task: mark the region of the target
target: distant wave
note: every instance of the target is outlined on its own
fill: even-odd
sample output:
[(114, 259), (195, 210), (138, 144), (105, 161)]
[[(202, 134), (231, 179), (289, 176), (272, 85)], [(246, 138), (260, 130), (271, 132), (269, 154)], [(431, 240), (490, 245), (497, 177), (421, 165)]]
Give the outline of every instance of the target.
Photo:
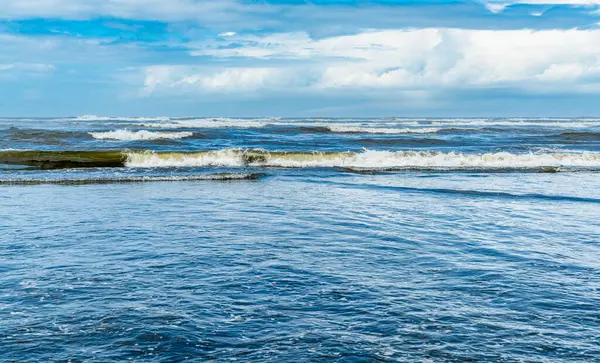
[(38, 144), (50, 144), (54, 145), (63, 143), (65, 139), (74, 138), (88, 138), (88, 135), (84, 133), (73, 131), (65, 131), (49, 129), (34, 129), (12, 127), (0, 130), (0, 139), (9, 140), (13, 141), (14, 140), (25, 141)]
[(435, 128), (400, 128), (361, 126), (346, 123), (342, 124), (318, 122), (309, 123), (303, 122), (284, 122), (274, 118), (254, 119), (211, 118), (211, 119), (174, 120), (164, 123), (143, 123), (142, 127), (163, 128), (168, 128), (172, 129), (183, 128), (236, 128), (240, 129), (251, 128), (280, 127), (289, 127), (296, 131), (307, 132), (356, 133), (389, 134), (424, 133), (435, 133), (441, 129)]
[(402, 134), (415, 133), (419, 134), (432, 133), (436, 133), (441, 130), (438, 128), (385, 128), (368, 127), (364, 127), (345, 125), (328, 125), (326, 124), (322, 126), (335, 133), (360, 133), (383, 134)]
[(275, 127), (267, 132), (274, 133), (326, 133), (349, 134), (418, 134), (437, 133), (442, 129), (434, 128), (396, 128), (370, 127), (356, 126), (344, 124), (338, 124), (334, 125), (330, 124), (319, 123), (317, 124), (270, 124), (266, 126)]
[(473, 120), (469, 121), (463, 120), (447, 120), (443, 121), (437, 120), (430, 120), (426, 125), (446, 127), (467, 126), (481, 126), (485, 127), (496, 126), (500, 126), (517, 127), (528, 126), (543, 127), (547, 128), (551, 127), (560, 128), (581, 128), (600, 127), (600, 121), (596, 120), (583, 120), (563, 121), (549, 120), (539, 121), (535, 119), (511, 120), (502, 119), (500, 120)]
[(485, 129), (489, 131), (504, 131), (519, 127), (554, 128), (583, 128), (600, 127), (600, 119), (576, 119), (572, 120), (538, 119), (402, 119), (392, 120), (382, 119), (364, 120), (353, 122), (339, 122), (335, 120), (320, 119), (292, 120), (273, 118), (239, 119), (229, 118), (200, 118), (198, 119), (170, 119), (166, 122), (145, 122), (140, 125), (144, 127), (176, 129), (181, 128), (226, 128), (239, 129), (277, 127), (283, 132), (297, 131), (302, 132), (362, 133), (386, 134), (435, 133), (450, 130), (458, 131), (460, 130), (469, 131)]
[(90, 115), (84, 115), (71, 118), (63, 118), (58, 120), (65, 120), (86, 121), (167, 121), (171, 119), (168, 117), (113, 117)]
[[(147, 127), (168, 128), (191, 128), (195, 127), (202, 128), (208, 127), (221, 128), (259, 128), (269, 125), (312, 126), (327, 124), (334, 125), (339, 122), (350, 125), (361, 123), (367, 128), (400, 128), (416, 126), (449, 127), (464, 126), (468, 127), (481, 126), (485, 127), (494, 126), (506, 126), (510, 127), (527, 126), (564, 128), (577, 128), (600, 127), (600, 118), (400, 118), (343, 119), (335, 118), (292, 118), (284, 119), (276, 117), (246, 118), (212, 117), (185, 118), (179, 117), (146, 117), (82, 115), (82, 116), (51, 119), (59, 121), (79, 121), (84, 122), (105, 121), (116, 122), (120, 121), (131, 122)], [(30, 119), (32, 122), (38, 119)], [(24, 121), (29, 119), (20, 119)]]
[(95, 167), (115, 167), (154, 168), (177, 167), (264, 167), (309, 168), (331, 167), (338, 168), (408, 170), (520, 170), (567, 171), (579, 169), (600, 171), (600, 153), (583, 152), (579, 154), (569, 153), (529, 153), (519, 154), (504, 152), (495, 153), (473, 154), (450, 152), (414, 151), (392, 151), (366, 150), (362, 152), (283, 152), (258, 150), (225, 149), (219, 150), (184, 152), (124, 151), (65, 151), (61, 152), (43, 151), (0, 151), (0, 163), (33, 166), (49, 169), (56, 168)]
[(28, 178), (0, 179), (0, 185), (32, 185), (47, 184), (70, 185), (93, 184), (131, 183), (154, 182), (198, 181), (225, 181), (248, 180), (256, 180), (265, 175), (261, 173), (214, 173), (207, 174), (180, 176), (134, 176), (126, 177), (90, 178)]
[(559, 135), (561, 137), (571, 139), (594, 139), (600, 141), (600, 132), (566, 132)]
[(171, 119), (167, 122), (144, 123), (141, 125), (145, 127), (162, 128), (169, 128), (173, 129), (180, 128), (262, 128), (266, 126), (271, 122), (278, 120), (277, 118), (244, 119), (226, 118), (200, 118), (198, 119), (179, 119), (181, 120)]
[(193, 136), (193, 132), (153, 132), (144, 130), (136, 131), (132, 131), (125, 129), (121, 130), (118, 130), (106, 132), (90, 132), (89, 134), (96, 139), (105, 140), (132, 141), (142, 140), (175, 139), (180, 139)]
[(418, 147), (422, 148), (422, 147), (446, 145), (452, 145), (454, 142), (441, 139), (433, 138), (390, 138), (387, 137), (383, 138), (361, 138), (357, 140), (353, 139), (345, 141), (350, 144), (355, 144), (357, 143), (367, 148), (372, 147), (390, 147), (388, 146)]

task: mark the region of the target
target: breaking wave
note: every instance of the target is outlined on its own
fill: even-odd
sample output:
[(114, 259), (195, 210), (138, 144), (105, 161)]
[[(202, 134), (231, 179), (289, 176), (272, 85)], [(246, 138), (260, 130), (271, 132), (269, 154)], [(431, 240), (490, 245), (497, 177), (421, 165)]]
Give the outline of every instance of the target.
[(464, 120), (450, 120), (439, 121), (441, 120), (431, 120), (426, 124), (433, 126), (448, 126), (453, 127), (460, 126), (465, 127), (474, 126), (481, 126), (485, 127), (496, 126), (521, 127), (525, 126), (532, 127), (559, 128), (591, 128), (600, 126), (600, 122), (596, 120), (577, 120), (577, 119), (569, 121), (565, 120), (544, 120), (542, 121), (534, 119), (513, 119), (491, 120), (472, 120), (468, 121)]
[(555, 171), (567, 171), (575, 169), (600, 170), (600, 153), (584, 152), (579, 154), (558, 152), (550, 153), (526, 153), (520, 154), (504, 152), (495, 153), (471, 154), (452, 152), (412, 151), (391, 151), (365, 150), (361, 152), (295, 152), (231, 149), (188, 152), (122, 151), (0, 151), (0, 163), (7, 164), (33, 166), (44, 169), (94, 167), (121, 167), (146, 168), (185, 167), (272, 167), (295, 168), (317, 168), (324, 167), (366, 169), (423, 170), (543, 170), (550, 168)]
[(262, 128), (266, 126), (271, 122), (278, 120), (274, 118), (250, 119), (217, 118), (202, 118), (200, 119), (193, 119), (169, 120), (169, 122), (149, 123), (144, 123), (141, 125), (145, 127), (162, 128), (168, 128), (172, 129), (181, 128)]
[(144, 130), (136, 131), (132, 131), (125, 129), (121, 130), (118, 130), (106, 132), (90, 132), (89, 134), (96, 139), (105, 140), (130, 141), (145, 140), (172, 139), (180, 139), (193, 136), (193, 132), (153, 132)]
[(223, 150), (192, 152), (188, 153), (172, 152), (161, 153), (151, 152), (127, 152), (125, 165), (129, 167), (208, 167), (212, 166), (231, 167), (270, 167), (303, 168), (333, 167), (344, 168), (380, 168), (402, 170), (506, 170), (556, 168), (573, 168), (600, 169), (600, 153), (568, 154), (555, 153), (547, 154), (516, 154), (504, 152), (498, 153), (474, 154), (433, 152), (425, 151), (386, 151), (366, 150), (360, 153), (346, 152), (274, 152), (258, 150), (227, 149)]

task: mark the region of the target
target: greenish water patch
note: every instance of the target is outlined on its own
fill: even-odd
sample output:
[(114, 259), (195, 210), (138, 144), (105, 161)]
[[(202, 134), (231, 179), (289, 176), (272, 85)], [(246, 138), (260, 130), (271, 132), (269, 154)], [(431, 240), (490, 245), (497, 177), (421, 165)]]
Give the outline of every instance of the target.
[(44, 169), (83, 168), (94, 167), (123, 167), (126, 158), (122, 151), (16, 151), (10, 150), (0, 152), (0, 164), (32, 166)]

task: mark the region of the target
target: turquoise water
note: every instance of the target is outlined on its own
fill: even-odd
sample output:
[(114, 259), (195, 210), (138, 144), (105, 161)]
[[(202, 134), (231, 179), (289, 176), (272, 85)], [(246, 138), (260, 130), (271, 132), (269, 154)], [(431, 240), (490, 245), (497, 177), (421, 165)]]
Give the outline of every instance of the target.
[(87, 117), (78, 119), (0, 120), (0, 253), (0, 361), (36, 362), (49, 361), (97, 362), (134, 360), (140, 362), (217, 361), (296, 362), (452, 362), (475, 361), (506, 362), (590, 362), (600, 360), (600, 155), (600, 120), (588, 119), (357, 119), (116, 119)]

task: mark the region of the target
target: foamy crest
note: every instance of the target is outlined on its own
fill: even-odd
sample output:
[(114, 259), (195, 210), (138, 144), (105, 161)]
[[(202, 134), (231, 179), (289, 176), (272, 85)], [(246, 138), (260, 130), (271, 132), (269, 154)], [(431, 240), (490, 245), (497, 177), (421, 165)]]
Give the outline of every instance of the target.
[(526, 127), (559, 128), (581, 128), (596, 127), (600, 126), (600, 121), (591, 119), (587, 120), (581, 120), (577, 119), (573, 120), (564, 120), (546, 119), (542, 120), (534, 119), (512, 119), (490, 120), (455, 120), (451, 119), (445, 120), (436, 120), (429, 120), (428, 125), (445, 127), (467, 126), (481, 126), (485, 127), (494, 126), (521, 127), (528, 126)]
[(321, 153), (281, 152), (270, 152), (259, 150), (226, 149), (222, 150), (182, 153), (178, 152), (157, 153), (153, 152), (126, 152), (126, 166), (133, 167), (207, 167), (211, 166), (232, 167), (284, 167), (295, 168), (318, 167), (363, 168), (382, 168), (428, 170), (443, 170), (536, 169), (549, 167), (558, 168), (587, 168), (600, 169), (600, 154), (596, 153), (571, 154), (563, 153), (532, 154), (494, 153), (479, 154), (403, 151), (382, 151), (366, 150), (360, 153), (342, 152)]
[(189, 153), (171, 152), (158, 153), (154, 152), (127, 152), (125, 165), (129, 167), (136, 167), (140, 168), (145, 167), (193, 167), (216, 166), (243, 167), (245, 162), (241, 156), (242, 152), (235, 149), (226, 149), (228, 150), (206, 151)]
[(147, 123), (141, 124), (145, 127), (162, 128), (169, 128), (173, 129), (180, 128), (262, 128), (266, 126), (271, 122), (275, 121), (276, 119), (267, 118), (261, 119), (243, 119), (221, 118), (203, 118), (199, 119), (170, 120), (170, 122), (164, 123)]
[(108, 132), (90, 132), (89, 134), (96, 139), (105, 140), (129, 141), (144, 140), (171, 139), (180, 139), (193, 136), (193, 132), (153, 132), (144, 130), (136, 131), (132, 131), (125, 129), (121, 130), (117, 130)]

